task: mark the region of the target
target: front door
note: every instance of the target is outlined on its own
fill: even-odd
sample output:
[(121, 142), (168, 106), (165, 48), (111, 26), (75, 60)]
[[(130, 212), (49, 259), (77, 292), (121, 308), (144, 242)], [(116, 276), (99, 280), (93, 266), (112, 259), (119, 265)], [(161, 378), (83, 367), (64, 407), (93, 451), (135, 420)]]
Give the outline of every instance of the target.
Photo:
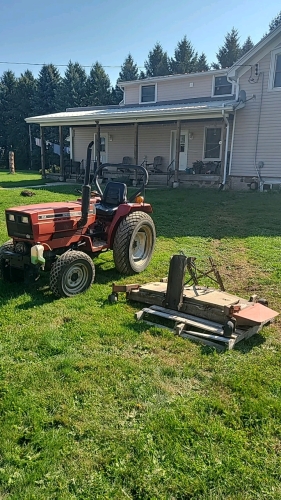
[[(103, 163), (107, 163), (108, 159), (108, 135), (107, 133), (103, 133), (100, 137), (100, 162)], [(94, 141), (95, 139), (95, 144), (94, 148), (95, 154), (95, 160), (97, 160), (97, 149), (96, 144), (97, 138), (97, 134), (95, 134)]]
[[(180, 140), (180, 145), (179, 166), (179, 170), (184, 170), (187, 168), (188, 158), (188, 131), (184, 130), (181, 131)], [(171, 157), (170, 161), (171, 161), (175, 160), (176, 152), (176, 131), (172, 131), (171, 136)]]

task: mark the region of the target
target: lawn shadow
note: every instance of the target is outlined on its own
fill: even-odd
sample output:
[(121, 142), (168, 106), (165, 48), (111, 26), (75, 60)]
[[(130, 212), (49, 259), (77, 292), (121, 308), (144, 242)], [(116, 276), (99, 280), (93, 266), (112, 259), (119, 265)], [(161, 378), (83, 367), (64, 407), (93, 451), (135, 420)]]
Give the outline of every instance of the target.
[(25, 294), (29, 295), (29, 300), (22, 304), (16, 305), (15, 308), (22, 310), (27, 310), (36, 306), (40, 306), (47, 303), (52, 303), (56, 298), (52, 294), (49, 288), (47, 279), (42, 276), (38, 281), (31, 283), (18, 282), (14, 283), (4, 282), (6, 283), (1, 282), (0, 293), (0, 306), (3, 306), (7, 304), (12, 300), (17, 298)]

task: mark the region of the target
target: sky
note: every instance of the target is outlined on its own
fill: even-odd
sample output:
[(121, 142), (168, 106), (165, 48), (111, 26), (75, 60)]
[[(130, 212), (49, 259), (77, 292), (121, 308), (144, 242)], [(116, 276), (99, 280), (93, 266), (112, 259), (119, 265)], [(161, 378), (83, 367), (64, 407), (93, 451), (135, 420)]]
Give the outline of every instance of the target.
[(80, 62), (89, 74), (91, 65), (98, 61), (103, 65), (114, 86), (122, 64), (130, 51), (137, 65), (142, 68), (149, 52), (158, 41), (171, 57), (177, 44), (186, 35), (198, 53), (205, 52), (209, 63), (216, 61), (216, 53), (219, 47), (223, 45), (225, 34), (234, 27), (239, 31), (241, 44), (250, 35), (255, 44), (267, 32), (269, 23), (281, 9), (280, 1), (260, 2), (256, 0), (237, 0), (228, 3), (224, 0), (176, 0), (176, 2), (164, 0), (50, 0), (43, 2), (32, 0), (1, 0), (0, 51), (0, 75), (9, 68), (18, 76), (28, 68), (37, 76), (43, 63), (52, 63), (57, 66), (63, 77), (65, 66), (70, 60)]

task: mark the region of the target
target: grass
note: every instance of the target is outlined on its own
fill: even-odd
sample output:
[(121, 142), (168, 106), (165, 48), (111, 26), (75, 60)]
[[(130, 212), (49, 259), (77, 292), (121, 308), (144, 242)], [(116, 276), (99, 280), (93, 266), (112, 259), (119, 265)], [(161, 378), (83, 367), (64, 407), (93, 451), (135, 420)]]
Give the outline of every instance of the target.
[[(73, 299), (56, 299), (50, 294), (46, 275), (35, 285), (28, 287), (0, 283), (1, 316), (0, 357), (0, 499), (59, 500), (116, 499), (222, 500), (281, 499), (280, 473), (281, 467), (281, 371), (280, 320), (249, 340), (239, 344), (235, 350), (223, 353), (174, 337), (171, 332), (134, 321), (134, 312), (140, 309), (139, 304), (128, 304), (121, 295), (117, 304), (111, 306), (107, 301), (112, 282), (129, 283), (137, 280), (120, 276), (114, 269), (112, 255), (106, 252), (96, 260), (96, 283), (88, 292)], [(266, 297), (273, 309), (280, 310), (280, 224), (281, 198), (278, 193), (237, 193), (206, 190), (169, 190), (148, 191), (146, 199), (153, 204), (158, 238), (152, 265), (136, 279), (142, 283), (167, 275), (170, 255), (180, 250), (197, 257), (199, 266), (204, 267), (207, 257), (211, 254), (218, 265), (228, 291), (247, 297), (254, 292)], [(38, 189), (32, 202), (75, 199), (74, 187), (65, 185)], [(1, 191), (0, 241), (6, 241), (4, 208), (27, 202), (16, 189)]]
[(10, 174), (8, 170), (0, 170), (0, 188), (6, 188), (26, 186), (32, 187), (33, 186), (46, 184), (46, 180), (42, 178), (41, 174), (36, 171), (18, 171), (14, 174)]

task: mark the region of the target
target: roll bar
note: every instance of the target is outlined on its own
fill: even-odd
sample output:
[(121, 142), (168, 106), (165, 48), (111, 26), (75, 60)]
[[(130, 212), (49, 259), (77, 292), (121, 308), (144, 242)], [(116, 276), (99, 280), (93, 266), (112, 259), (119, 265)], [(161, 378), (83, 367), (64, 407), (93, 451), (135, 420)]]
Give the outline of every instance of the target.
[(134, 165), (128, 164), (125, 165), (121, 163), (117, 164), (111, 163), (104, 163), (97, 169), (94, 175), (93, 180), (98, 191), (101, 196), (103, 195), (100, 185), (98, 181), (99, 176), (105, 168), (110, 167), (115, 167), (124, 170), (131, 170), (140, 171), (143, 177), (143, 181), (141, 185), (137, 190), (137, 191), (132, 194), (129, 199), (129, 201), (133, 201), (136, 197), (144, 192), (144, 189), (148, 182), (148, 173), (146, 169), (142, 166), (140, 165)]

